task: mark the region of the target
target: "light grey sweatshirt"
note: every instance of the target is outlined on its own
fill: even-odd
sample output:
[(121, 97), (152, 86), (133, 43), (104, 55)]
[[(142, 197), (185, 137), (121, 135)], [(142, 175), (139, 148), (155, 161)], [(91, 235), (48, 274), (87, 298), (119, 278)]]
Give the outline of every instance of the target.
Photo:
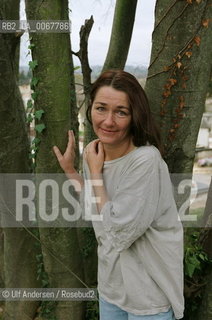
[[(153, 146), (142, 146), (122, 157), (114, 160), (104, 162), (103, 175), (104, 183), (110, 200), (106, 202), (100, 213), (103, 221), (96, 222), (92, 221), (98, 244), (98, 292), (105, 300), (118, 306), (124, 310), (139, 315), (150, 315), (168, 311), (172, 306), (176, 320), (182, 318), (184, 309), (183, 286), (183, 230), (178, 215), (172, 192), (172, 187), (167, 166), (157, 149)], [(89, 168), (85, 161), (84, 166), (84, 178), (89, 179)], [(92, 207), (93, 213), (97, 214), (95, 203)], [(87, 205), (89, 200), (88, 193), (85, 188), (87, 199)]]

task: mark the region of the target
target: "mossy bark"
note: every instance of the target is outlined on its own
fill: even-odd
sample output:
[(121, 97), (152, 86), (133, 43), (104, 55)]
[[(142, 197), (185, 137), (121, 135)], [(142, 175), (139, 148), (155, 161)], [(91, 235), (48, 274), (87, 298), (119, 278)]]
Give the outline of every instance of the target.
[[(73, 64), (71, 53), (70, 38), (69, 33), (37, 33), (32, 36), (31, 42), (35, 45), (32, 54), (34, 60), (37, 60), (38, 65), (32, 74), (39, 80), (35, 90), (38, 94), (35, 103), (35, 110), (44, 109), (44, 114), (40, 122), (44, 123), (46, 128), (41, 134), (37, 135), (41, 140), (36, 160), (36, 174), (49, 173), (60, 173), (61, 171), (55, 156), (52, 150), (52, 146), (57, 145), (63, 153), (67, 144), (67, 135), (68, 129), (73, 129), (76, 137), (78, 134), (78, 125), (76, 105)], [(48, 274), (50, 287), (82, 288), (83, 286), (77, 277), (83, 280), (83, 265), (78, 241), (76, 228), (44, 228), (40, 227), (40, 232), (45, 269)], [(68, 1), (65, 0), (61, 1), (57, 0), (37, 1), (28, 0), (26, 4), (28, 19), (35, 20), (68, 20)], [(55, 310), (55, 315), (58, 320), (81, 320), (84, 316), (84, 303), (81, 301), (64, 301), (57, 304)]]
[[(210, 260), (212, 260), (212, 249), (211, 245), (212, 241), (212, 227), (211, 229), (212, 223), (212, 179), (209, 187), (207, 199), (202, 222), (205, 227), (201, 232), (200, 243), (203, 248), (203, 249), (207, 254)], [(202, 301), (198, 309), (197, 315), (196, 316), (197, 320), (211, 320), (212, 318), (212, 272), (211, 267), (208, 271), (207, 269), (207, 274), (205, 278), (205, 284), (203, 292)]]
[[(170, 172), (192, 174), (193, 164), (195, 153), (196, 142), (203, 112), (204, 112), (205, 101), (211, 72), (211, 64), (212, 44), (211, 40), (212, 30), (209, 20), (212, 12), (211, 1), (206, 0), (198, 1), (183, 1), (157, 0), (155, 11), (155, 24), (152, 39), (152, 48), (150, 64), (145, 88), (150, 102), (151, 109), (160, 126), (165, 150), (165, 159), (169, 167)], [(211, 275), (209, 275), (203, 303), (203, 308), (200, 307), (199, 319), (211, 319), (211, 303), (210, 299), (211, 285)]]
[(145, 88), (150, 102), (151, 109), (160, 124), (163, 140), (165, 147), (166, 153), (165, 157), (171, 172), (180, 173), (188, 173), (192, 171), (196, 142), (205, 102), (211, 70), (211, 64), (212, 44), (211, 40), (212, 30), (208, 20), (211, 15), (211, 9), (210, 1), (206, 0), (200, 1), (194, 1), (190, 4), (186, 1), (177, 1), (172, 4), (170, 0), (159, 0), (156, 2), (155, 17), (155, 25), (152, 38), (152, 46), (151, 59)]
[[(20, 35), (12, 33), (8, 34), (4, 34), (0, 33), (0, 132), (0, 173), (3, 174), (29, 173), (31, 171), (29, 157), (29, 143), (27, 133), (25, 118), (25, 111), (17, 83), (18, 64)], [(35, 240), (24, 228), (13, 228), (5, 227), (1, 236), (1, 268), (3, 265), (4, 271), (2, 276), (5, 288), (26, 288), (39, 287), (40, 283), (37, 280), (37, 268), (36, 255), (40, 252)], [(4, 320), (25, 320), (34, 319), (38, 306), (39, 302), (35, 301), (6, 301), (5, 305)], [(19, 1), (6, 0), (0, 2), (0, 19), (19, 20)]]

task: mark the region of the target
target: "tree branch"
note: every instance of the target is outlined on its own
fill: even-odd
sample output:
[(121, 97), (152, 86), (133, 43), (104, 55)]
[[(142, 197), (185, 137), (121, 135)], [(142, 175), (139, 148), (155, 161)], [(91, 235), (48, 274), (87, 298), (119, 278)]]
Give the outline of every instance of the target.
[(79, 51), (77, 52), (71, 51), (71, 53), (79, 58)]
[(76, 54), (79, 58), (81, 63), (82, 68), (83, 80), (84, 90), (85, 96), (89, 91), (91, 83), (91, 74), (92, 70), (89, 65), (88, 56), (88, 39), (94, 22), (93, 17), (92, 15), (90, 18), (90, 19), (85, 20), (85, 23), (82, 27), (81, 25), (80, 34), (80, 49), (78, 53)]

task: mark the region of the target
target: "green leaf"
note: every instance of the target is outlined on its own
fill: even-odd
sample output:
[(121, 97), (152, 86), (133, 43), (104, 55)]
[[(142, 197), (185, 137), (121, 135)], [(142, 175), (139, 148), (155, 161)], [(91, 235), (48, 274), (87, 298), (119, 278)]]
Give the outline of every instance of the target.
[(38, 64), (37, 60), (32, 60), (34, 61), (30, 61), (29, 64), (30, 69), (33, 70), (38, 66)]
[(39, 79), (35, 77), (33, 77), (31, 81), (31, 86), (35, 87), (38, 83), (39, 81)]
[(80, 69), (80, 66), (76, 66), (75, 68), (74, 66), (74, 70), (76, 70)]
[(35, 47), (35, 43), (34, 45), (33, 43), (29, 45), (28, 48), (29, 49), (33, 49)]
[(31, 95), (32, 99), (35, 101), (38, 95), (38, 93), (37, 92), (33, 92)]
[(32, 108), (33, 108), (33, 103), (31, 99), (27, 101), (27, 109)]
[(35, 153), (31, 153), (30, 155), (29, 153), (29, 158), (31, 159), (35, 159), (36, 155)]
[(36, 150), (37, 152), (39, 148), (35, 146), (32, 146), (31, 149), (35, 154)]
[(40, 120), (43, 114), (45, 113), (44, 110), (40, 109), (41, 110), (37, 110), (34, 115), (35, 115), (35, 118), (39, 120)]
[(191, 257), (189, 258), (190, 264), (191, 262), (194, 266), (195, 264), (195, 267), (197, 267), (201, 264), (200, 263), (196, 256)]
[(46, 280), (43, 280), (42, 278), (42, 285), (45, 286), (49, 284), (50, 283)]
[(40, 133), (46, 128), (45, 124), (41, 123), (43, 124), (39, 124), (35, 126), (35, 130)]
[(42, 254), (37, 254), (36, 256), (36, 260), (39, 261), (42, 259)]
[(40, 139), (36, 137), (37, 138), (35, 138), (32, 140), (32, 144), (37, 145), (41, 142), (41, 139)]
[(45, 313), (51, 313), (51, 310), (47, 308), (45, 309)]
[(195, 266), (192, 264), (188, 264), (186, 265), (187, 269), (187, 272), (189, 277), (192, 278), (193, 274), (195, 270)]
[(203, 261), (207, 260), (206, 256), (201, 253), (199, 255), (200, 259), (204, 260)]
[(27, 117), (27, 121), (26, 119), (27, 123), (31, 123), (33, 121), (33, 117), (31, 113), (29, 113)]

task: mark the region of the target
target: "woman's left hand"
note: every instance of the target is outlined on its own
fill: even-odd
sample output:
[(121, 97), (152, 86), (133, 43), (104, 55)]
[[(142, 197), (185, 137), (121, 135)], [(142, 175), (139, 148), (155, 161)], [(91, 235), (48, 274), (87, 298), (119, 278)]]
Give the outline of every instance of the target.
[(98, 139), (94, 140), (87, 145), (84, 151), (84, 156), (86, 161), (87, 161), (90, 171), (91, 174), (97, 174), (102, 173), (102, 172), (104, 161), (105, 156), (102, 142)]

